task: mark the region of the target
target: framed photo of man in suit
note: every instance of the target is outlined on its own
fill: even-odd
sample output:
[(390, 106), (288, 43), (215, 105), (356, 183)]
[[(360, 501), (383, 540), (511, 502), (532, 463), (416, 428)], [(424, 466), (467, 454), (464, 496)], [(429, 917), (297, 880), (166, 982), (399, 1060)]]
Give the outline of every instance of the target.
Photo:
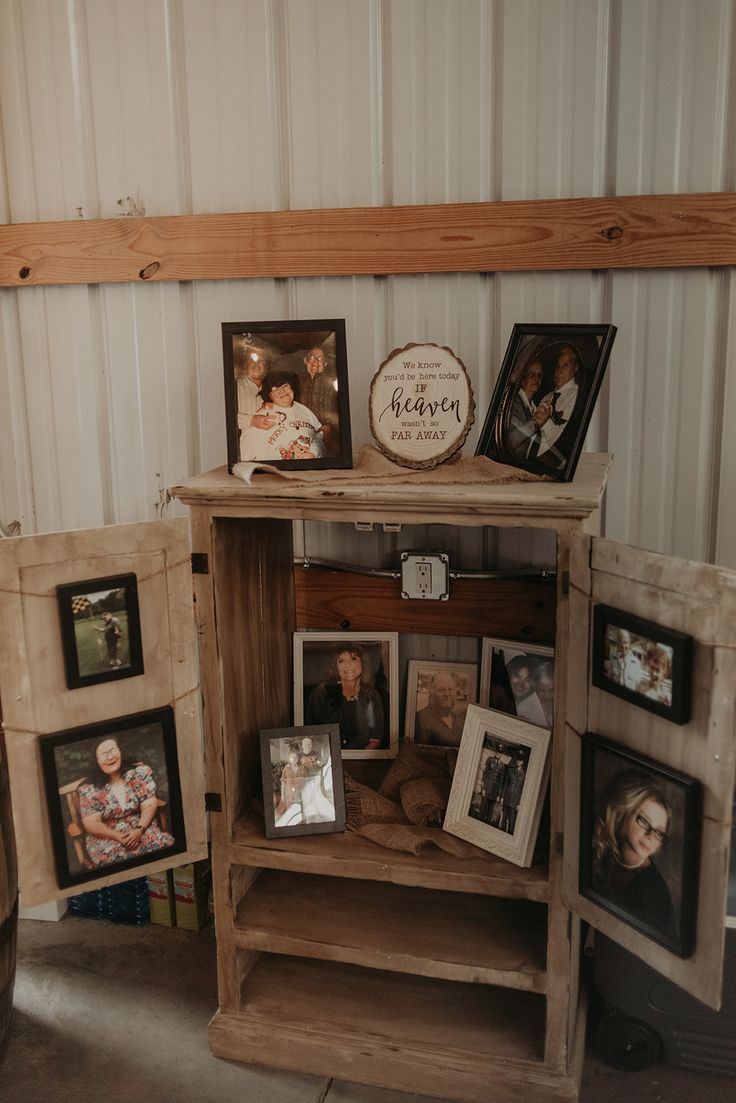
[(615, 337), (616, 327), (611, 325), (560, 325), (516, 324), (513, 329), (475, 455), (485, 455), (500, 462), (567, 481), (573, 478)]

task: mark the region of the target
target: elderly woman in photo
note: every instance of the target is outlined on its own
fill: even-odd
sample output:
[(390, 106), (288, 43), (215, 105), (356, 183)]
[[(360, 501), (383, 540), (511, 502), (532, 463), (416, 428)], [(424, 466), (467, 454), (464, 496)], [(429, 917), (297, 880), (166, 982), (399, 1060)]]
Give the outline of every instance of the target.
[(530, 443), (537, 433), (537, 426), (534, 420), (536, 408), (534, 400), (541, 385), (543, 370), (541, 361), (535, 358), (525, 367), (516, 393), (513, 398), (505, 440), (506, 447), (516, 458), (526, 459)]
[(251, 421), (251, 425), (241, 434), (240, 457), (242, 461), (301, 460), (320, 458), (326, 453), (322, 424), (314, 412), (297, 400), (298, 382), (295, 375), (287, 371), (275, 370), (265, 375), (261, 384), (260, 395), (261, 403)]
[(608, 782), (603, 793), (594, 823), (593, 840), (592, 887), (609, 902), (625, 910), (644, 922), (673, 937), (677, 934), (675, 917), (671, 894), (655, 862), (656, 857), (668, 841), (672, 815), (670, 806), (662, 789), (640, 772), (629, 770), (615, 774)]
[(387, 745), (383, 704), (366, 661), (365, 649), (357, 641), (338, 644), (332, 654), (327, 679), (313, 689), (305, 704), (305, 720), (307, 724), (339, 723), (341, 749), (374, 750)]
[(89, 772), (89, 780), (79, 786), (81, 820), (86, 834), (85, 845), (91, 861), (95, 867), (110, 865), (173, 846), (175, 840), (154, 821), (158, 805), (153, 772), (146, 764), (132, 762), (123, 756), (119, 743), (112, 737), (105, 737), (95, 744), (93, 765)]

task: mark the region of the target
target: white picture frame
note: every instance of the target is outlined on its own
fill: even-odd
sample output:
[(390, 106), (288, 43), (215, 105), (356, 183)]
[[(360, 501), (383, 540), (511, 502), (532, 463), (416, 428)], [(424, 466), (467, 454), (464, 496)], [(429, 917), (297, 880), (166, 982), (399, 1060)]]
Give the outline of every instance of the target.
[[(553, 725), (555, 676), (554, 647), (500, 638), (483, 637), (482, 644), (479, 702), (482, 706), (513, 716), (551, 731)], [(503, 679), (498, 678), (498, 663), (503, 663)], [(517, 680), (514, 669), (521, 673), (526, 668), (527, 675)]]
[(527, 867), (532, 864), (549, 774), (550, 733), (544, 729), (472, 703), (468, 708), (443, 829), (519, 866)]
[[(477, 702), (478, 667), (476, 663), (416, 659), (408, 661), (404, 737), (406, 741), (427, 745), (459, 747), (468, 704)], [(433, 698), (432, 685), (436, 682), (439, 688), (439, 699)], [(449, 715), (443, 715), (448, 707)]]
[[(383, 759), (396, 757), (399, 745), (398, 668), (398, 633), (374, 631), (350, 632), (300, 631), (294, 633), (294, 725), (336, 723), (340, 724), (340, 748), (342, 759)], [(344, 696), (336, 665), (340, 654), (360, 653), (361, 674), (356, 696)], [(373, 739), (369, 738), (365, 746), (357, 745), (380, 731), (380, 744), (372, 745)]]

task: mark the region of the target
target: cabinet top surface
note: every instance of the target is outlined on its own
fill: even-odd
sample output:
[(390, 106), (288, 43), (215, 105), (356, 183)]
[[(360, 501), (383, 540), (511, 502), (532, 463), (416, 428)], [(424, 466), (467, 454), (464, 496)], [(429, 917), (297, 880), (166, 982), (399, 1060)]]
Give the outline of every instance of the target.
[(495, 518), (514, 521), (518, 526), (578, 522), (583, 520), (600, 506), (612, 457), (603, 453), (588, 453), (581, 456), (573, 482), (528, 481), (498, 485), (417, 482), (412, 479), (413, 471), (407, 470), (405, 478), (377, 481), (361, 478), (352, 479), (344, 472), (331, 480), (329, 471), (319, 481), (301, 482), (270, 473), (256, 472), (251, 485), (228, 473), (224, 467), (196, 476), (185, 483), (171, 488), (171, 494), (189, 506), (204, 507), (227, 514), (303, 518), (340, 521), (396, 519), (405, 523), (493, 524)]

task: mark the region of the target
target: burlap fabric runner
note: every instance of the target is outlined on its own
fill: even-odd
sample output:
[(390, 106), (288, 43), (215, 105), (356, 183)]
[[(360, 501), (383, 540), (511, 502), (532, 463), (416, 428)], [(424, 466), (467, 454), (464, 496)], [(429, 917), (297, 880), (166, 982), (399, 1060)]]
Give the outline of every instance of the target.
[(457, 752), (451, 749), (418, 746), (405, 741), (377, 792), (357, 782), (349, 774), (344, 775), (347, 829), (389, 849), (417, 854), (428, 845), (433, 845), (460, 858), (473, 857), (478, 851), (473, 845), (446, 833), (440, 828), (448, 800)]
[[(473, 485), (502, 485), (525, 481), (549, 481), (550, 476), (542, 476), (494, 461), (485, 456), (457, 457), (429, 470), (417, 470), (400, 466), (392, 461), (372, 445), (363, 444), (354, 458), (353, 469), (307, 470), (284, 470), (265, 463), (240, 462), (234, 465), (233, 474), (251, 484), (254, 471), (304, 484), (332, 483), (336, 481), (359, 483), (364, 480), (387, 484), (404, 481), (414, 484), (450, 485), (454, 484)], [(256, 484), (262, 486), (266, 480), (260, 474)]]

